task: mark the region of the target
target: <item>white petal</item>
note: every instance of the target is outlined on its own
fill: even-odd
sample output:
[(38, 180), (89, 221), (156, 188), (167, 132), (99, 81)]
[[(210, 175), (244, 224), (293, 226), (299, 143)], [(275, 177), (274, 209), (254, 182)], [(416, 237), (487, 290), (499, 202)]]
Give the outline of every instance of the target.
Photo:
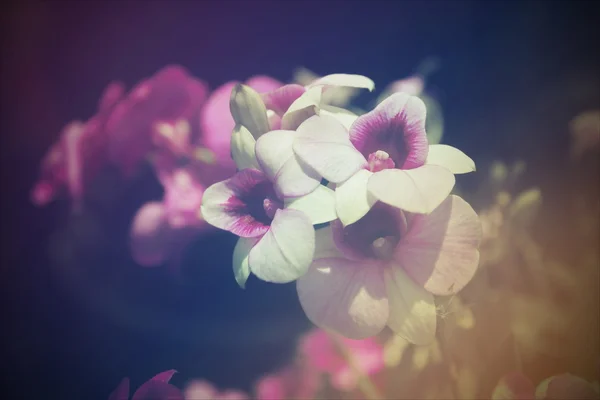
[(350, 111), (345, 109), (329, 105), (321, 105), (320, 110), (320, 115), (325, 116), (330, 116), (337, 119), (348, 131), (352, 125), (358, 117), (357, 115)]
[(296, 133), (292, 131), (280, 130), (270, 132), (260, 137), (255, 146), (256, 152), (256, 157), (264, 173), (271, 181), (275, 183), (275, 188), (278, 193), (284, 197), (294, 197), (306, 195), (314, 190), (320, 185), (321, 177), (315, 170), (307, 165), (294, 154), (292, 144), (295, 139)]
[(307, 119), (319, 113), (319, 104), (321, 103), (322, 89), (321, 87), (315, 87), (308, 90), (292, 103), (286, 112), (282, 117), (281, 125), (283, 129), (295, 130), (299, 125)]
[(260, 169), (260, 168), (255, 156), (255, 147), (256, 141), (248, 129), (241, 125), (236, 125), (232, 133), (231, 142), (231, 155), (239, 170), (250, 168)]
[(266, 108), (259, 94), (253, 89), (246, 85), (238, 84), (233, 88), (230, 100), (230, 108), (232, 116), (236, 124), (245, 126), (256, 139), (270, 130), (268, 121)]
[(432, 211), (447, 198), (455, 183), (454, 175), (448, 169), (434, 165), (425, 165), (418, 168), (408, 170), (392, 169), (383, 170), (373, 174), (369, 180), (368, 185), (369, 192), (380, 201), (408, 212), (419, 213), (428, 213)]
[(369, 78), (365, 76), (354, 74), (331, 74), (318, 79), (306, 87), (310, 88), (320, 86), (331, 86), (352, 87), (368, 89), (369, 91), (373, 91), (375, 87), (374, 82)]
[(458, 149), (451, 146), (440, 144), (436, 144), (434, 145), (430, 145), (426, 162), (426, 164), (438, 165), (448, 169), (455, 174), (460, 174), (472, 172), (476, 170), (474, 161), (464, 153)]
[(341, 123), (332, 117), (322, 116), (315, 116), (304, 122), (297, 130), (297, 137), (293, 144), (294, 152), (304, 161), (328, 181), (338, 183), (348, 179), (366, 163), (364, 156), (352, 145), (347, 131)]
[(341, 258), (325, 258), (314, 262), (308, 272), (298, 280), (297, 287), (300, 303), (308, 318), (316, 325), (322, 328), (329, 329), (350, 339), (364, 339), (380, 333), (385, 326), (389, 316), (388, 302), (381, 266), (365, 264)]
[(240, 238), (235, 247), (233, 253), (233, 268), (235, 280), (241, 288), (245, 288), (245, 284), (250, 274), (250, 270), (248, 260), (249, 253), (258, 240), (257, 238)]
[(260, 279), (269, 282), (284, 283), (294, 281), (306, 273), (312, 261), (315, 248), (315, 231), (309, 218), (301, 211), (286, 209), (277, 211), (271, 224), (271, 228), (258, 242), (250, 252), (249, 259), (250, 270)]
[(340, 220), (344, 226), (354, 223), (366, 215), (377, 200), (368, 190), (368, 180), (374, 174), (366, 169), (362, 169), (346, 181), (337, 185), (335, 192), (336, 208), (337, 213)]
[(335, 243), (334, 239), (331, 225), (318, 229), (316, 229), (315, 234), (315, 250), (314, 259), (315, 261), (322, 258), (329, 258), (333, 257), (336, 258), (343, 257), (342, 253), (340, 252)]
[(307, 195), (295, 198), (289, 198), (285, 200), (286, 208), (298, 210), (303, 212), (309, 217), (313, 224), (319, 224), (328, 222), (337, 219), (334, 191), (320, 184), (315, 190)]
[(385, 271), (385, 282), (387, 294), (389, 301), (390, 313), (388, 321), (388, 325), (393, 331), (412, 343), (419, 345), (425, 345), (430, 343), (434, 340), (436, 331), (436, 308), (433, 295), (417, 285), (397, 266), (393, 266)]

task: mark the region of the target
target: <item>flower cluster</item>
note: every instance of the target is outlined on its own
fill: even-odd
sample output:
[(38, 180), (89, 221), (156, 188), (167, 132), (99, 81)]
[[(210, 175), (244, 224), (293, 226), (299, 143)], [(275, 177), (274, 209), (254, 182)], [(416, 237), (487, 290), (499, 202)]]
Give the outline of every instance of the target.
[(235, 176), (206, 188), (202, 201), (202, 216), (211, 225), (232, 232), (240, 237), (233, 254), (233, 269), (236, 280), (242, 288), (251, 273), (265, 281), (279, 283), (296, 282), (300, 302), (309, 319), (320, 327), (329, 329), (351, 339), (363, 339), (380, 333), (386, 326), (413, 343), (422, 344), (432, 341), (436, 330), (436, 308), (433, 295), (452, 295), (462, 289), (472, 278), (478, 266), (481, 226), (476, 212), (460, 197), (450, 194), (455, 184), (455, 175), (475, 171), (474, 162), (461, 151), (448, 145), (429, 144), (425, 128), (426, 108), (422, 100), (405, 92), (394, 92), (370, 111), (359, 116), (346, 109), (332, 106), (323, 101), (325, 92), (340, 87), (374, 89), (373, 81), (361, 75), (334, 74), (320, 78), (305, 86), (292, 84), (261, 94), (246, 85), (238, 84), (231, 90), (230, 107), (235, 124), (231, 136), (231, 154), (237, 168)]

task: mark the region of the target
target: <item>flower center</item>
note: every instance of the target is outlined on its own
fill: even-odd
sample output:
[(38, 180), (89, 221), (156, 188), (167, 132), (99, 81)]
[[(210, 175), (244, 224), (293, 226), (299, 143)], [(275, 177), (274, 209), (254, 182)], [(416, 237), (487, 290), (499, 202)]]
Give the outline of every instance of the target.
[(254, 186), (240, 198), (245, 205), (247, 212), (253, 219), (265, 225), (270, 225), (271, 222), (277, 210), (283, 208), (283, 203), (277, 196), (274, 190), (271, 182), (265, 181)]
[(375, 152), (368, 155), (368, 170), (372, 172), (377, 172), (386, 169), (391, 169), (395, 168), (395, 163), (390, 157), (388, 153), (384, 151), (379, 150)]
[(341, 224), (334, 226), (334, 239), (340, 250), (355, 258), (364, 258), (386, 260), (391, 259), (396, 248), (405, 229), (405, 220), (401, 211), (397, 209), (380, 202), (378, 202), (365, 216), (355, 223), (342, 228)]

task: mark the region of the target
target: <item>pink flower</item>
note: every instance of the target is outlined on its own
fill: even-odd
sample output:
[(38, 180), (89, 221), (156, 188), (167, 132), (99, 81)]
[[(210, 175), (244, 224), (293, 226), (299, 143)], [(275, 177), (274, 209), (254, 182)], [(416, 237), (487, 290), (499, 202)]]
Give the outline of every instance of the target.
[(259, 380), (256, 386), (255, 393), (257, 400), (274, 400), (297, 399), (313, 399), (319, 388), (319, 377), (316, 370), (297, 365), (287, 367), (278, 373), (265, 376)]
[(332, 330), (350, 339), (363, 339), (380, 333), (386, 325), (406, 339), (417, 344), (429, 343), (434, 337), (436, 329), (436, 308), (433, 295), (449, 295), (458, 292), (469, 282), (476, 270), (479, 259), (478, 247), (481, 239), (481, 227), (477, 215), (469, 205), (459, 197), (451, 195), (429, 214), (409, 213), (379, 202), (365, 215), (354, 224), (344, 227), (340, 221), (334, 221), (328, 227), (317, 230), (314, 260), (307, 273), (298, 279), (297, 286), (300, 302), (309, 319), (319, 327)]
[[(321, 329), (315, 329), (305, 336), (300, 345), (300, 350), (307, 361), (308, 367), (330, 375), (332, 386), (338, 390), (347, 391), (353, 391), (357, 386), (359, 376), (356, 375), (355, 368), (364, 376), (373, 376), (385, 368), (383, 354), (383, 347), (373, 338), (358, 340), (353, 340), (342, 337), (332, 340), (331, 334)], [(338, 340), (338, 346), (344, 346), (343, 350), (338, 348), (334, 340)]]
[(600, 398), (600, 393), (587, 381), (577, 376), (569, 374), (563, 374), (550, 377), (539, 384), (536, 388), (529, 378), (518, 372), (514, 372), (502, 378), (494, 390), (492, 396), (492, 400), (523, 400), (528, 399), (551, 400), (591, 400)]
[[(237, 125), (232, 138), (232, 156), (239, 170), (232, 178), (212, 185), (205, 191), (202, 204), (202, 216), (209, 224), (240, 236), (233, 255), (233, 267), (236, 280), (242, 288), (251, 272), (264, 281), (283, 283), (292, 281), (305, 273), (312, 260), (315, 243), (313, 224), (328, 222), (336, 218), (333, 196), (333, 192), (328, 188), (319, 184), (319, 177), (313, 176), (299, 182), (294, 180), (299, 174), (289, 171), (290, 182), (281, 182), (276, 179), (281, 170), (298, 169), (290, 144), (294, 136), (294, 131), (272, 131), (261, 136), (255, 146), (252, 134), (242, 125)], [(283, 196), (276, 181), (297, 189), (298, 193), (308, 194), (293, 198)], [(242, 93), (247, 99), (252, 100), (252, 92)], [(305, 191), (307, 181), (313, 191)], [(266, 125), (263, 119), (256, 127)], [(249, 120), (256, 122), (249, 113)]]
[(43, 206), (52, 201), (63, 187), (67, 189), (76, 209), (81, 206), (86, 186), (95, 178), (100, 169), (104, 167), (108, 161), (107, 154), (107, 140), (104, 130), (106, 121), (123, 92), (122, 86), (118, 83), (111, 83), (105, 90), (100, 100), (97, 114), (86, 122), (74, 121), (66, 125), (60, 135), (59, 141), (51, 147), (41, 163), (41, 177), (32, 190), (32, 201), (39, 206)]
[(142, 160), (153, 148), (153, 141), (164, 132), (164, 124), (178, 125), (182, 124), (190, 124), (198, 114), (207, 96), (207, 88), (205, 84), (189, 75), (184, 68), (177, 66), (167, 66), (150, 78), (143, 81), (133, 88), (126, 98), (117, 105), (107, 124), (107, 133), (110, 139), (109, 153), (111, 161), (117, 165), (126, 176), (130, 176)]
[[(231, 162), (230, 153), (230, 147), (231, 133), (234, 128), (235, 123), (230, 111), (230, 100), (232, 95), (232, 91), (239, 83), (235, 81), (231, 81), (224, 84), (212, 92), (201, 112), (200, 117), (200, 124), (203, 135), (203, 142), (206, 147), (214, 150), (218, 160), (222, 162)], [(254, 89), (260, 93), (271, 91), (283, 85), (282, 83), (269, 77), (261, 76), (255, 76), (246, 81), (246, 85)], [(277, 128), (277, 121), (272, 119), (273, 129)]]
[[(158, 374), (148, 381), (139, 387), (133, 395), (132, 400), (184, 400), (183, 393), (176, 387), (168, 383), (172, 377), (177, 372), (174, 370), (170, 370)], [(108, 400), (129, 400), (129, 378), (125, 378), (113, 392), (109, 397)]]
[(313, 117), (303, 123), (297, 130), (298, 135), (293, 144), (294, 153), (303, 161), (329, 181), (337, 184), (336, 191), (337, 213), (345, 226), (361, 218), (377, 200), (409, 212), (418, 213), (428, 213), (437, 207), (449, 194), (455, 183), (454, 174), (470, 172), (475, 170), (474, 162), (458, 149), (445, 145), (429, 145), (425, 130), (425, 105), (419, 98), (398, 92), (385, 100), (372, 111), (357, 118), (348, 132), (342, 124), (335, 119), (327, 116)]
[(208, 382), (203, 380), (194, 380), (188, 384), (184, 392), (186, 400), (249, 400), (249, 396), (241, 391), (233, 390), (227, 390), (220, 392), (212, 385)]
[(412, 96), (419, 96), (422, 94), (425, 84), (423, 77), (418, 75), (414, 75), (394, 82), (389, 86), (389, 90), (393, 93), (403, 92), (408, 94)]

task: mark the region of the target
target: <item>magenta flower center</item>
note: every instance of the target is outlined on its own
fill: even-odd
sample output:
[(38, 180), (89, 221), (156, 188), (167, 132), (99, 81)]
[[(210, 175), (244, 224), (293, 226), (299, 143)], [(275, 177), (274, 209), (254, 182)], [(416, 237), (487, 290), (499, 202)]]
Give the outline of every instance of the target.
[(369, 154), (368, 159), (368, 170), (372, 172), (377, 172), (386, 169), (391, 169), (395, 168), (395, 162), (390, 158), (389, 154), (384, 151), (379, 150), (374, 153)]
[(373, 259), (388, 260), (392, 258), (395, 249), (400, 241), (405, 225), (404, 218), (401, 212), (397, 209), (380, 202), (378, 202), (365, 216), (355, 223), (342, 228), (340, 223), (334, 229), (334, 239), (337, 245), (342, 251), (355, 257)]
[(263, 181), (254, 186), (247, 192), (240, 196), (240, 200), (244, 205), (244, 209), (237, 211), (243, 214), (250, 215), (255, 221), (269, 226), (277, 210), (283, 208), (283, 203), (277, 196), (270, 181)]

